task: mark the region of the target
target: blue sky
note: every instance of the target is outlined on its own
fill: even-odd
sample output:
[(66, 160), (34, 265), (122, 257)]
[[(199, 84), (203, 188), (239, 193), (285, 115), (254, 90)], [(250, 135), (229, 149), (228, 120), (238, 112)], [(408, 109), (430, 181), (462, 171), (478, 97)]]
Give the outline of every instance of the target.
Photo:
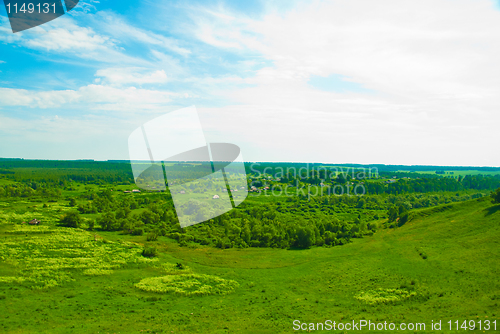
[(416, 1), (386, 0), (378, 2), (356, 0), (314, 1), (103, 1), (83, 0), (73, 11), (49, 23), (15, 34), (11, 32), (4, 6), (0, 6), (0, 156), (47, 159), (128, 159), (127, 138), (132, 131), (145, 122), (173, 110), (193, 105), (198, 109), (207, 140), (239, 144), (246, 161), (310, 161), (399, 164), (472, 165), (500, 166), (500, 157), (491, 146), (498, 141), (500, 70), (500, 13), (496, 0), (436, 0)]

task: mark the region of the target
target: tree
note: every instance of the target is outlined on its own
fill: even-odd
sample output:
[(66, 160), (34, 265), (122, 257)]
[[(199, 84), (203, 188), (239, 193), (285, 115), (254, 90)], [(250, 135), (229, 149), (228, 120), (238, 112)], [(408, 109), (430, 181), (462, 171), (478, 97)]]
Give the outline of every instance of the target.
[(69, 201), (69, 206), (72, 207), (76, 206), (77, 203), (75, 199), (73, 198), (72, 197)]
[(315, 244), (315, 234), (313, 230), (310, 227), (306, 226), (299, 226), (297, 230), (297, 246), (301, 248), (308, 248)]
[(398, 210), (393, 206), (389, 209), (388, 214), (388, 216), (389, 222), (392, 222), (396, 220), (398, 216)]
[(160, 220), (160, 216), (157, 214), (148, 209), (147, 209), (143, 211), (140, 216), (141, 221), (146, 224), (157, 224)]
[(409, 213), (405, 211), (400, 217), (398, 224), (400, 226), (404, 225), (409, 219)]
[(500, 188), (498, 189), (494, 192), (492, 192), (491, 196), (493, 200), (493, 203), (500, 203)]
[(100, 216), (97, 222), (101, 225), (102, 229), (109, 231), (118, 230), (119, 228), (118, 222), (113, 212), (106, 212), (106, 213)]
[(82, 219), (77, 211), (70, 211), (61, 217), (60, 222), (63, 225), (68, 227), (79, 228), (82, 222)]

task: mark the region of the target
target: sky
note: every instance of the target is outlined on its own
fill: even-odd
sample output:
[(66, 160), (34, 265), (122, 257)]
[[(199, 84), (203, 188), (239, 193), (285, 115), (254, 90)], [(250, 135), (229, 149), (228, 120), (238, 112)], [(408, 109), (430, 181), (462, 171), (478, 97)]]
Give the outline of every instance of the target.
[(196, 106), (208, 142), (227, 142), (240, 146), (244, 161), (284, 161), (421, 165), (500, 166), (500, 5), (494, 0), (421, 0), (241, 1), (177, 1), (81, 0), (76, 8), (56, 20), (19, 33), (12, 33), (4, 6), (0, 6), (0, 157), (36, 159), (128, 159), (128, 137), (134, 130), (150, 120), (183, 107)]

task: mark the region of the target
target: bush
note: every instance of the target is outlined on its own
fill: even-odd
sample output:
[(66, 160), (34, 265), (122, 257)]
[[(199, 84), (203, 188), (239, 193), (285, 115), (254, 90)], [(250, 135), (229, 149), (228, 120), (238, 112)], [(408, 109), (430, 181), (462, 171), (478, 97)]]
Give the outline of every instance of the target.
[(142, 235), (144, 234), (144, 230), (140, 228), (137, 228), (132, 231), (132, 235)]
[(82, 222), (82, 219), (77, 211), (70, 211), (61, 217), (60, 222), (63, 225), (68, 227), (79, 228)]
[(156, 247), (147, 247), (149, 248), (145, 248), (142, 253), (142, 256), (147, 257), (156, 257), (158, 255), (158, 251), (157, 251)]
[(157, 241), (158, 239), (158, 234), (155, 232), (150, 232), (152, 233), (148, 233), (147, 237), (147, 241)]

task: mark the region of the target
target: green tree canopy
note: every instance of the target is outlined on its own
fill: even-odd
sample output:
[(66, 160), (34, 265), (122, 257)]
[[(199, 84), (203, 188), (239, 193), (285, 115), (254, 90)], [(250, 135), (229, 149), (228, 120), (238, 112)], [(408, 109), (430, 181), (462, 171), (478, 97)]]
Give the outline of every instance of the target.
[(500, 203), (500, 188), (498, 189), (494, 192), (492, 192), (491, 196), (493, 200), (493, 203)]
[(82, 222), (82, 219), (77, 211), (69, 211), (61, 217), (60, 222), (63, 225), (68, 227), (79, 228)]

